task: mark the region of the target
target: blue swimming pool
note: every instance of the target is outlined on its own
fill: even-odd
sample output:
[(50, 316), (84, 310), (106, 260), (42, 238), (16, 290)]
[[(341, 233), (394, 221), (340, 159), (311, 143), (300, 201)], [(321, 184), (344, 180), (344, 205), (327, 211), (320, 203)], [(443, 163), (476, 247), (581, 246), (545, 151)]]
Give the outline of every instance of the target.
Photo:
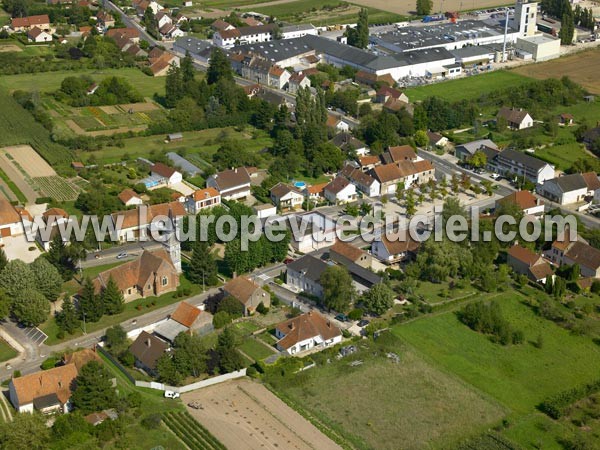
[(306, 187), (306, 183), (302, 181), (297, 181), (293, 183), (296, 188), (303, 189)]

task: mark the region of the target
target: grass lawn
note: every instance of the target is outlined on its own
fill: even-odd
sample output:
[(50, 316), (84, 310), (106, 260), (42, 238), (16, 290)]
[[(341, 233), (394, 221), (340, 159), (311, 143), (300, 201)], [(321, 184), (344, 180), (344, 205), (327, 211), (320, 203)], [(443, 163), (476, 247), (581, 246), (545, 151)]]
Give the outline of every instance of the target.
[(155, 92), (163, 96), (165, 83), (164, 77), (153, 77), (146, 75), (136, 68), (121, 68), (119, 69), (109, 69), (97, 70), (93, 69), (73, 71), (63, 71), (10, 75), (0, 77), (0, 86), (8, 88), (10, 90), (22, 90), (50, 92), (57, 90), (60, 86), (63, 79), (69, 76), (90, 75), (97, 83), (110, 76), (116, 76), (124, 78), (130, 82), (140, 93), (146, 97), (152, 97)]
[(257, 361), (262, 360), (274, 354), (275, 350), (273, 347), (273, 351), (269, 350), (263, 343), (259, 342), (256, 338), (248, 337), (243, 342), (239, 347), (240, 350), (252, 358)]
[[(201, 168), (211, 161), (213, 155), (221, 145), (222, 139), (228, 138), (242, 142), (244, 148), (257, 152), (272, 144), (272, 140), (264, 133), (258, 132), (258, 139), (253, 139), (251, 135), (253, 131), (250, 127), (248, 132), (239, 132), (231, 128), (217, 128), (183, 133), (183, 140), (176, 143), (165, 143), (165, 136), (147, 136), (124, 139), (124, 148), (108, 146), (98, 151), (81, 153), (80, 158), (84, 159), (92, 154), (101, 163), (112, 163), (120, 161), (125, 157), (131, 159), (140, 156), (149, 157), (151, 152), (177, 152), (185, 149), (185, 157)], [(197, 157), (202, 160), (197, 162)], [(207, 161), (203, 165), (201, 161)]]
[[(394, 333), (426, 355), (444, 369), (457, 375), (467, 382), (487, 393), (517, 413), (531, 413), (540, 402), (551, 394), (597, 379), (600, 368), (600, 348), (587, 337), (576, 336), (550, 322), (535, 315), (528, 307), (521, 303), (522, 297), (516, 293), (508, 293), (498, 296), (505, 317), (515, 328), (523, 331), (525, 335), (525, 344), (506, 347), (492, 343), (486, 336), (476, 333), (458, 321), (454, 313), (450, 312), (395, 326)], [(538, 335), (542, 335), (544, 344), (540, 350), (530, 343), (537, 340)]]
[(431, 304), (435, 304), (452, 299), (461, 298), (470, 295), (478, 291), (470, 285), (468, 285), (463, 288), (449, 289), (449, 283), (432, 283), (428, 281), (419, 281), (414, 293), (417, 295), (423, 296), (426, 301)]
[(565, 170), (571, 167), (576, 160), (583, 159), (594, 159), (594, 156), (590, 155), (584, 148), (582, 144), (574, 142), (576, 143), (571, 143), (560, 145), (549, 146), (541, 149), (536, 149), (535, 156), (536, 156), (552, 164), (558, 169)]
[[(353, 446), (362, 449), (370, 448), (387, 449), (447, 448), (462, 436), (480, 432), (501, 419), (505, 412), (501, 406), (493, 401), (483, 398), (478, 392), (424, 360), (415, 351), (404, 345), (392, 336), (385, 338), (395, 341), (394, 349), (401, 359), (398, 364), (385, 357), (385, 351), (377, 348), (377, 343), (359, 344), (359, 352), (350, 357), (339, 360), (332, 358), (332, 363), (319, 366), (297, 375), (295, 383), (285, 383), (281, 390), (293, 401), (303, 406), (309, 413), (352, 442)], [(350, 366), (351, 360), (362, 360), (362, 365)]]
[[(156, 309), (184, 300), (184, 298), (176, 297), (176, 292), (171, 292), (158, 297), (152, 297), (142, 298), (126, 303), (123, 313), (110, 316), (106, 315), (96, 322), (86, 322), (86, 332), (92, 332), (103, 329), (128, 320)], [(38, 327), (49, 336), (45, 345), (54, 345), (66, 340), (70, 340), (83, 334), (83, 329), (78, 330), (75, 334), (65, 335), (64, 339), (58, 339), (57, 336), (59, 329), (54, 317), (51, 317)], [(201, 287), (192, 283), (182, 274), (180, 277), (180, 289), (189, 288), (191, 292), (190, 296), (198, 295), (201, 291)]]
[(0, 339), (0, 362), (6, 361), (11, 359), (17, 356), (18, 352), (5, 341), (2, 339)]
[(413, 87), (406, 89), (405, 93), (412, 102), (422, 100), (428, 97), (437, 96), (445, 99), (449, 101), (456, 101), (466, 99), (473, 99), (490, 92), (496, 90), (501, 86), (506, 86), (510, 85), (514, 86), (531, 81), (533, 81), (529, 78), (512, 72), (502, 70), (498, 70), (490, 73), (482, 74), (459, 79), (446, 81), (424, 86)]

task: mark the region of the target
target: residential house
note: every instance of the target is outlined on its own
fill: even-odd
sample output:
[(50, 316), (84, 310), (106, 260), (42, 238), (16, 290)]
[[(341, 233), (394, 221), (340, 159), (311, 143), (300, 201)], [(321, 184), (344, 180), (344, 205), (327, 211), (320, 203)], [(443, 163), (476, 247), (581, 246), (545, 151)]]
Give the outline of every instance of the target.
[(52, 42), (52, 35), (49, 33), (37, 27), (33, 27), (27, 31), (28, 41), (37, 43)]
[(558, 124), (561, 126), (569, 126), (573, 125), (573, 121), (574, 119), (573, 115), (572, 115), (568, 113), (563, 113), (559, 115), (558, 120)]
[(385, 103), (391, 98), (398, 100), (404, 103), (409, 103), (409, 98), (402, 92), (386, 85), (384, 85), (378, 89), (376, 93), (375, 102), (378, 103)]
[(160, 11), (156, 14), (155, 19), (159, 30), (166, 25), (172, 25), (173, 21), (169, 14), (165, 11)]
[(11, 29), (15, 32), (24, 32), (29, 30), (35, 27), (41, 30), (50, 30), (50, 20), (47, 14), (42, 15), (38, 15), (23, 17), (15, 17), (11, 19)]
[(220, 19), (216, 19), (211, 25), (211, 29), (214, 31), (228, 31), (233, 30), (236, 28), (235, 27), (227, 22)]
[(386, 264), (392, 264), (412, 259), (414, 259), (420, 246), (420, 242), (413, 239), (407, 230), (390, 233), (384, 233), (379, 240), (373, 240), (371, 247), (371, 254), (380, 261)]
[(522, 275), (526, 275), (531, 281), (539, 283), (545, 283), (548, 276), (553, 276), (553, 270), (549, 263), (544, 260), (543, 257), (528, 249), (516, 244), (507, 250), (507, 264), (515, 272)]
[(287, 85), (289, 80), (292, 76), (288, 70), (276, 65), (270, 67), (268, 73), (269, 81), (268, 85), (276, 88), (281, 90)]
[(333, 204), (339, 204), (351, 202), (356, 200), (356, 186), (349, 181), (345, 176), (336, 176), (329, 184), (324, 187), (323, 192), (326, 199)]
[(378, 165), (369, 171), (369, 174), (380, 183), (380, 195), (384, 195), (395, 194), (397, 188), (397, 184), (401, 182), (403, 178), (402, 172), (396, 164), (390, 163), (391, 164)]
[(290, 243), (297, 253), (306, 253), (328, 247), (334, 244), (336, 237), (336, 229), (334, 221), (327, 216), (318, 211), (313, 211), (303, 214), (289, 215), (284, 218), (288, 223), (291, 230), (291, 239)]
[(107, 37), (114, 39), (119, 37), (124, 38), (133, 43), (139, 44), (140, 40), (140, 35), (139, 31), (135, 28), (131, 27), (132, 28), (112, 28), (107, 31), (105, 35)]
[(371, 197), (380, 196), (381, 185), (380, 182), (360, 169), (356, 168), (349, 164), (348, 164), (341, 170), (340, 174), (348, 179), (351, 183), (355, 185), (357, 189), (367, 196)]
[(168, 72), (171, 66), (179, 66), (179, 57), (169, 52), (158, 47), (154, 47), (148, 54), (149, 68), (153, 75), (154, 76), (165, 76)]
[(239, 276), (232, 279), (223, 286), (222, 290), (226, 297), (229, 296), (233, 297), (239, 301), (243, 306), (243, 312), (245, 316), (253, 314), (261, 302), (266, 307), (270, 307), (270, 296), (268, 292), (263, 289), (253, 281), (246, 277), (242, 276)]
[(347, 132), (343, 132), (338, 134), (331, 139), (330, 142), (339, 148), (344, 152), (350, 155), (360, 157), (367, 155), (369, 151), (368, 146), (363, 142), (353, 136)]
[(178, 171), (171, 167), (159, 162), (153, 165), (151, 169), (151, 176), (160, 176), (165, 180), (164, 185), (171, 186), (175, 184), (183, 182), (183, 177), (182, 173)]
[[(45, 225), (45, 230), (38, 229), (36, 236), (36, 240), (41, 247), (46, 251), (50, 251), (50, 246), (52, 242), (60, 233), (60, 229), (62, 228), (66, 229), (66, 225), (72, 220), (67, 212), (60, 208), (50, 208), (42, 214), (42, 219)], [(69, 240), (66, 236), (62, 238), (64, 245), (68, 244)]]
[(185, 32), (182, 31), (177, 24), (171, 23), (167, 23), (158, 29), (164, 39), (171, 40), (185, 36)]
[(530, 215), (535, 216), (544, 214), (544, 205), (542, 201), (536, 197), (531, 192), (520, 190), (512, 193), (496, 201), (495, 208), (497, 212), (502, 206), (510, 204), (514, 205), (525, 215)]
[(170, 201), (172, 202), (147, 206), (141, 205), (136, 208), (123, 211), (112, 214), (112, 220), (120, 242), (125, 242), (136, 241), (143, 235), (149, 231), (151, 226), (158, 227), (168, 218), (176, 225), (181, 217), (185, 216), (186, 212), (183, 204), (178, 201)]
[(192, 194), (186, 197), (185, 206), (188, 213), (196, 215), (201, 211), (205, 209), (217, 206), (221, 204), (221, 196), (215, 188), (209, 187), (208, 188), (197, 190)]
[(72, 394), (74, 382), (78, 374), (75, 364), (67, 364), (49, 370), (41, 371), (11, 379), (9, 382), (9, 397), (12, 404), (19, 413), (27, 412), (32, 413), (36, 410), (44, 414), (57, 413), (68, 413), (71, 408), (70, 399)]
[(311, 24), (299, 24), (295, 25), (284, 26), (280, 28), (281, 39), (288, 39), (299, 38), (308, 35), (318, 35), (318, 30)]
[(203, 313), (202, 309), (184, 301), (178, 305), (176, 310), (170, 315), (168, 319), (157, 324), (153, 331), (153, 333), (169, 342), (174, 343), (176, 337), (181, 333), (186, 333), (191, 334), (195, 331), (208, 328), (212, 330), (212, 316)]
[(293, 94), (297, 93), (299, 89), (309, 87), (311, 86), (311, 82), (309, 78), (301, 72), (295, 72), (289, 77), (288, 86), (288, 91)]
[(338, 117), (331, 114), (328, 114), (326, 122), (326, 126), (338, 132), (343, 132), (347, 133), (350, 129), (350, 127), (348, 123), (342, 119)]
[(288, 320), (277, 325), (275, 331), (276, 337), (280, 340), (276, 343), (279, 351), (292, 355), (316, 348), (323, 348), (335, 345), (342, 341), (342, 335), (341, 330), (327, 319), (316, 312), (312, 311)]
[(101, 293), (106, 287), (111, 277), (123, 295), (126, 302), (142, 297), (159, 296), (176, 290), (179, 285), (179, 273), (168, 253), (163, 249), (151, 251), (144, 251), (140, 257), (134, 260), (100, 273), (94, 278), (93, 283), (97, 293)]
[(329, 266), (327, 263), (311, 255), (307, 254), (296, 260), (288, 264), (286, 268), (286, 284), (294, 288), (299, 291), (315, 296), (322, 299), (324, 294), (322, 285), (320, 283), (320, 278), (323, 273)]
[(126, 207), (133, 206), (138, 206), (143, 204), (143, 200), (136, 192), (131, 189), (127, 188), (117, 195), (119, 199)]
[(379, 156), (375, 155), (367, 155), (358, 158), (358, 163), (360, 168), (363, 172), (367, 172), (373, 169), (377, 166), (381, 164), (381, 160)]
[(109, 13), (104, 10), (100, 10), (96, 15), (97, 20), (97, 24), (100, 26), (105, 30), (106, 30), (111, 27), (115, 27), (115, 20), (113, 16)]
[(2, 243), (2, 238), (24, 234), (24, 231), (21, 214), (17, 210), (9, 201), (2, 197), (0, 197), (0, 243)]
[(520, 130), (532, 127), (533, 125), (533, 120), (527, 111), (520, 108), (516, 108), (502, 107), (499, 111), (496, 117), (498, 119), (505, 119), (507, 123), (507, 127), (514, 130)]
[(302, 205), (304, 200), (304, 196), (300, 190), (293, 186), (279, 182), (270, 191), (270, 197), (273, 203), (282, 211), (302, 208)]
[(222, 199), (227, 200), (236, 200), (248, 197), (251, 192), (251, 181), (249, 173), (245, 167), (238, 168), (227, 170), (209, 176), (206, 183), (208, 188), (209, 187), (215, 188), (220, 194)]
[(596, 191), (600, 188), (600, 182), (597, 176), (594, 172), (590, 172), (582, 174), (574, 174), (566, 175), (551, 179), (546, 180), (542, 185), (537, 187), (537, 192), (550, 200), (561, 205), (566, 205), (591, 200), (594, 196)]
[(487, 166), (495, 172), (508, 176), (514, 176), (526, 179), (535, 185), (540, 184), (555, 177), (555, 167), (539, 159), (519, 151), (511, 149), (506, 149), (496, 154), (491, 160), (488, 157)]
[(168, 344), (156, 336), (144, 331), (142, 331), (129, 348), (129, 350), (135, 359), (135, 366), (152, 376), (156, 375), (157, 365), (159, 358), (168, 350), (169, 346)]
[(394, 194), (397, 189), (397, 185), (400, 183), (407, 189), (414, 184), (422, 185), (435, 178), (435, 170), (430, 161), (425, 160), (415, 161), (406, 160), (395, 163), (391, 163), (377, 166), (370, 172), (371, 176), (380, 182), (381, 186), (380, 195)]
[(236, 45), (248, 44), (271, 41), (273, 37), (276, 25), (274, 24), (265, 24), (267, 25), (255, 26), (250, 26), (216, 31), (213, 36), (213, 44), (219, 47), (229, 49)]
[(418, 157), (414, 149), (409, 145), (402, 145), (400, 146), (394, 146), (390, 147), (381, 155), (381, 159), (383, 164), (397, 163), (405, 161), (418, 161), (423, 159)]
[(387, 112), (392, 113), (396, 113), (401, 110), (405, 110), (412, 116), (414, 112), (414, 109), (412, 105), (406, 102), (401, 99), (398, 99), (391, 97), (383, 104), (382, 109)]
[(321, 202), (324, 198), (324, 187), (330, 183), (326, 182), (325, 183), (321, 183), (305, 187), (304, 194), (310, 200), (316, 202)]
[(572, 241), (568, 235), (567, 230), (563, 239), (554, 241), (550, 249), (545, 252), (545, 256), (559, 266), (578, 264), (580, 268), (580, 273), (582, 277), (587, 277), (600, 278), (600, 250), (591, 246), (582, 239), (578, 237)]
[(86, 348), (75, 351), (70, 352), (63, 355), (61, 361), (63, 365), (74, 364), (78, 372), (83, 368), (82, 367), (90, 362), (94, 361), (100, 363), (104, 362), (98, 354), (95, 348), (89, 349), (90, 348)]
[(350, 264), (356, 264), (366, 269), (370, 269), (372, 265), (372, 255), (357, 247), (347, 242), (338, 239), (334, 245), (329, 250), (329, 258), (333, 261), (341, 265), (346, 266)]
[(429, 131), (427, 131), (427, 135), (429, 143), (428, 145), (430, 149), (437, 148), (442, 148), (446, 146), (448, 144), (449, 140), (441, 134)]
[(465, 162), (469, 160), (477, 151), (482, 151), (487, 148), (492, 150), (499, 151), (498, 147), (492, 140), (488, 139), (482, 139), (459, 145), (455, 147), (455, 155), (460, 161)]

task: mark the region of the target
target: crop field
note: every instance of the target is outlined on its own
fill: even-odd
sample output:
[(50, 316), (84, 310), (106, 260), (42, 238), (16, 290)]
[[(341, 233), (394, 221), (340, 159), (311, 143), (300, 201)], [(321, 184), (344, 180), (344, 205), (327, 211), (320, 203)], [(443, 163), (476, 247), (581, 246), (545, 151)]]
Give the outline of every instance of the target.
[(568, 77), (575, 82), (579, 84), (592, 93), (600, 94), (600, 80), (597, 76), (600, 70), (600, 49), (596, 48), (570, 55), (549, 61), (533, 64), (524, 65), (513, 70), (512, 72), (529, 77), (539, 79)]
[(247, 379), (234, 380), (183, 394), (182, 399), (185, 404), (195, 400), (202, 405), (201, 409), (188, 408), (189, 413), (227, 448), (261, 449), (271, 448), (308, 450), (312, 449), (329, 450), (337, 450), (341, 448), (309, 422), (288, 406), (262, 385)]
[[(506, 319), (516, 328), (525, 332), (525, 342), (520, 345), (504, 347), (491, 342), (487, 337), (473, 331), (458, 321), (457, 317), (451, 312), (394, 327), (394, 333), (425, 354), (445, 369), (492, 396), (506, 406), (519, 413), (531, 413), (543, 399), (554, 393), (597, 379), (600, 368), (600, 348), (587, 337), (577, 336), (536, 315), (522, 303), (523, 297), (517, 293), (503, 295), (499, 300)], [(537, 348), (531, 344), (541, 334), (544, 344), (542, 348)]]
[(61, 202), (66, 201), (72, 201), (76, 199), (82, 191), (80, 187), (73, 183), (59, 176), (52, 176), (48, 177), (37, 177), (33, 179), (35, 185), (43, 194), (43, 196), (52, 198), (53, 200)]
[(7, 147), (0, 150), (8, 155), (15, 165), (16, 163), (29, 177), (49, 177), (57, 175), (52, 167), (29, 145), (21, 145), (17, 146)]
[[(477, 434), (482, 430), (500, 420), (506, 410), (493, 400), (486, 399), (477, 391), (431, 364), (393, 336), (384, 338), (392, 342), (379, 350), (377, 343), (360, 344), (357, 354), (338, 360), (331, 358), (332, 362), (306, 371), (296, 377), (296, 381), (277, 388), (295, 404), (300, 405), (312, 416), (346, 438), (355, 448), (364, 449), (370, 448), (387, 449), (449, 448), (456, 440), (471, 433)], [(389, 346), (399, 357), (398, 363), (385, 356)]]
[[(441, 1), (437, 0), (433, 2), (433, 10), (436, 11), (445, 11), (453, 11), (483, 9), (505, 5), (511, 3), (500, 0), (472, 0), (472, 2), (459, 0), (447, 0)], [(352, 0), (352, 2), (363, 6), (375, 8), (397, 14), (404, 15), (414, 14), (415, 10), (415, 2), (408, 0), (391, 1), (383, 0)]]
[(516, 85), (522, 84), (531, 81), (528, 77), (511, 71), (500, 70), (482, 74), (469, 76), (469, 77), (435, 83), (423, 86), (406, 88), (405, 92), (411, 102), (420, 101), (426, 98), (435, 96), (443, 98), (449, 101), (457, 101), (467, 99), (475, 99), (486, 93), (496, 90), (501, 86)]

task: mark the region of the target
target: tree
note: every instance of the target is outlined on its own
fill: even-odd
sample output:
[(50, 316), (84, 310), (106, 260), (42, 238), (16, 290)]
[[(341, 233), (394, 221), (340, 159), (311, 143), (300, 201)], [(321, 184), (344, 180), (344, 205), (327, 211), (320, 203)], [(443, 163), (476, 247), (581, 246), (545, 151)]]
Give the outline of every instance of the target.
[(487, 158), (486, 154), (482, 151), (478, 150), (470, 157), (469, 162), (473, 167), (480, 168), (484, 167), (487, 163)]
[(244, 308), (241, 302), (231, 295), (222, 299), (219, 303), (217, 307), (217, 312), (224, 312), (228, 313), (231, 317), (241, 317), (243, 314)]
[(129, 341), (127, 337), (127, 333), (120, 324), (118, 324), (111, 327), (106, 330), (105, 341), (107, 347), (113, 355), (118, 355), (127, 349), (129, 345)]
[(43, 322), (47, 319), (50, 312), (50, 305), (46, 298), (38, 291), (29, 288), (20, 291), (13, 297), (12, 304), (12, 313), (19, 322), (27, 326), (36, 326)]
[(226, 327), (218, 337), (218, 340), (216, 350), (219, 356), (219, 366), (221, 373), (227, 373), (244, 368), (244, 363), (240, 353), (236, 349), (239, 343), (236, 335), (232, 327)]
[(405, 194), (405, 200), (404, 198), (406, 211), (407, 216), (413, 216), (416, 212), (416, 204), (414, 191), (412, 189), (408, 189)]
[(416, 3), (416, 11), (417, 15), (422, 16), (430, 14), (432, 10), (433, 6), (433, 1), (431, 0), (417, 0)]
[(152, 8), (146, 8), (142, 21), (142, 23), (149, 34), (156, 39), (161, 39), (160, 34), (158, 28), (158, 23), (155, 16)]
[(46, 258), (39, 257), (30, 265), (35, 281), (36, 289), (44, 295), (48, 301), (54, 302), (58, 297), (62, 289), (63, 280), (59, 272)]
[(393, 306), (395, 294), (386, 283), (379, 283), (375, 285), (362, 296), (362, 302), (365, 308), (369, 311), (380, 315), (384, 313)]
[(572, 8), (568, 0), (563, 0), (562, 14), (561, 19), (561, 28), (559, 34), (561, 41), (561, 45), (571, 45), (573, 41), (575, 29), (573, 13)]
[(9, 262), (0, 273), (0, 288), (3, 288), (6, 293), (10, 298), (14, 298), (19, 292), (25, 289), (36, 289), (36, 284), (35, 277), (32, 270), (27, 264), (20, 260), (16, 259)]
[(112, 376), (103, 364), (96, 361), (91, 361), (82, 367), (75, 381), (75, 389), (71, 397), (71, 401), (76, 409), (80, 410), (82, 414), (87, 414), (98, 411), (115, 407), (117, 402), (117, 396), (111, 382)]
[(201, 337), (197, 335), (192, 335), (182, 332), (175, 339), (173, 361), (179, 372), (183, 374), (189, 374), (197, 378), (202, 373), (206, 372), (207, 368), (206, 362), (208, 358), (207, 349)]
[(8, 260), (3, 248), (0, 248), (0, 273), (8, 263)]
[(195, 72), (193, 60), (189, 52), (190, 51), (186, 51), (185, 57), (181, 61), (180, 66), (181, 68), (182, 80), (187, 89), (189, 89), (189, 84), (195, 80)]
[(173, 359), (169, 353), (164, 353), (157, 361), (156, 369), (158, 374), (158, 379), (162, 382), (167, 384), (176, 386), (176, 385), (180, 384), (183, 378), (182, 374), (178, 371)]
[(1, 320), (5, 318), (10, 314), (11, 299), (6, 293), (3, 289), (0, 288), (0, 320)]
[(50, 437), (50, 431), (46, 424), (46, 417), (37, 412), (29, 414), (15, 414), (12, 421), (8, 421), (0, 425), (0, 440), (1, 448), (6, 449), (18, 449), (41, 450), (48, 448)]
[(60, 329), (65, 332), (72, 334), (78, 329), (80, 325), (80, 321), (77, 315), (77, 312), (74, 305), (70, 298), (65, 298), (63, 302), (61, 311), (56, 313), (55, 319)]
[(221, 80), (233, 81), (233, 75), (230, 63), (223, 51), (217, 47), (213, 47), (211, 53), (209, 66), (207, 70), (207, 84), (214, 84)]
[(426, 132), (423, 130), (419, 130), (415, 132), (414, 136), (415, 144), (419, 147), (425, 147), (429, 144), (429, 139)]
[(362, 49), (367, 48), (369, 41), (368, 18), (368, 13), (367, 9), (363, 8), (359, 11), (359, 15), (357, 25), (355, 28), (347, 28), (346, 33), (349, 45)]
[(191, 281), (197, 284), (202, 284), (203, 289), (205, 285), (214, 285), (218, 282), (217, 275), (217, 266), (216, 261), (210, 250), (208, 243), (206, 242), (198, 241), (194, 247), (187, 275), (190, 280)]
[(78, 303), (78, 311), (82, 319), (92, 322), (96, 322), (101, 318), (104, 313), (104, 305), (101, 296), (96, 294), (95, 287), (92, 281), (88, 276), (84, 280)]
[(123, 311), (124, 307), (124, 297), (122, 292), (121, 292), (111, 274), (105, 287), (102, 291), (100, 295), (102, 304), (103, 304), (103, 309), (106, 314), (111, 315), (117, 314)]
[(355, 297), (355, 292), (351, 277), (347, 269), (342, 266), (330, 266), (322, 274), (320, 279), (324, 293), (324, 297), (323, 301), (325, 306), (330, 310), (334, 310), (339, 312), (343, 312), (349, 308)]
[(171, 108), (175, 106), (183, 97), (185, 92), (184, 89), (184, 84), (182, 76), (182, 69), (174, 64), (172, 64), (169, 69), (166, 76), (165, 81), (165, 97), (166, 105)]

